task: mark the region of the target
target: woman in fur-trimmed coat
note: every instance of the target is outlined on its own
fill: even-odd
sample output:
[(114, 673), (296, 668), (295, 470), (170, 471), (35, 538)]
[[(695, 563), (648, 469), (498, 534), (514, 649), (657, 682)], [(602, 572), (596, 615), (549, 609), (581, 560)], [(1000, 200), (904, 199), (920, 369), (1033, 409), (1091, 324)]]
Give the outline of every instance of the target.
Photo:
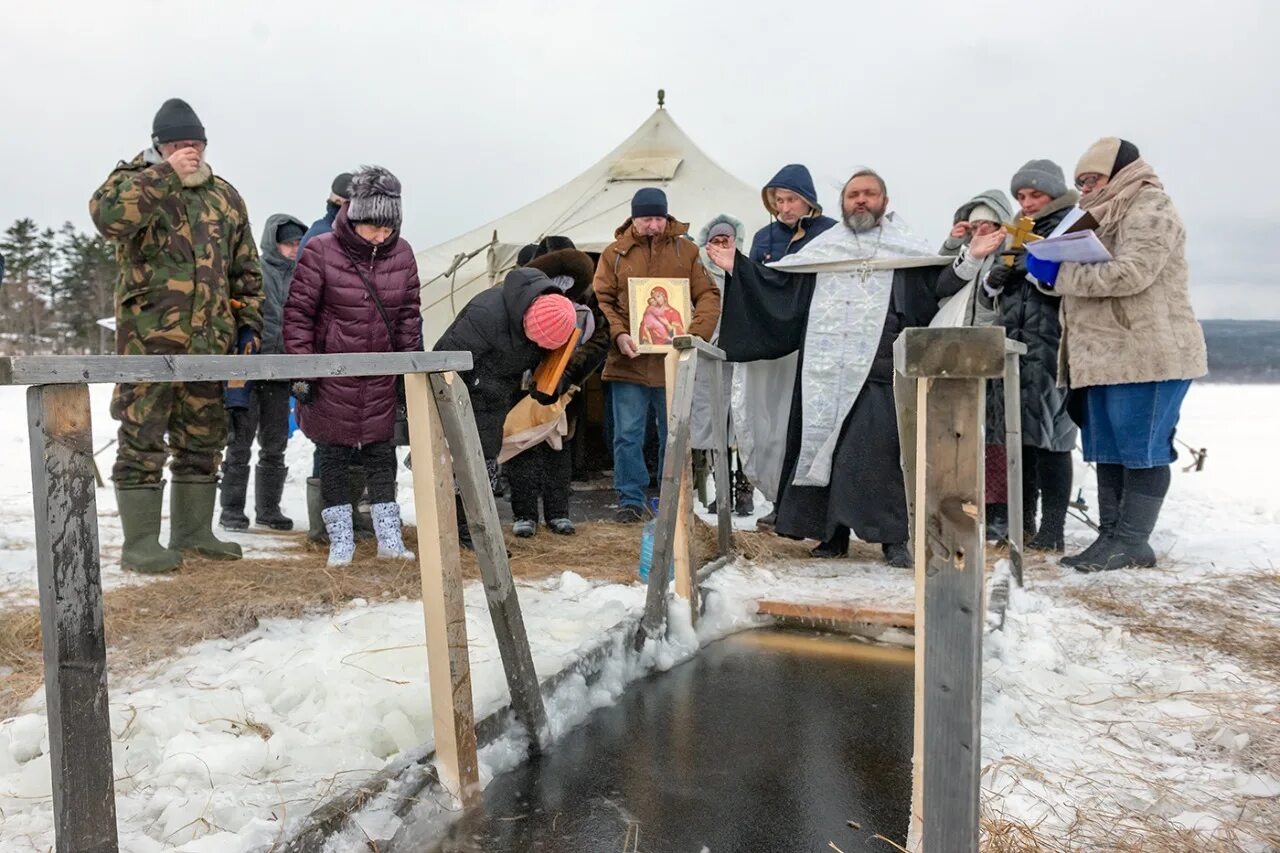
[(1149, 541), (1170, 483), (1170, 463), (1175, 459), (1174, 436), (1183, 400), (1192, 380), (1207, 374), (1206, 345), (1189, 298), (1184, 225), (1157, 175), (1132, 143), (1111, 136), (1094, 144), (1082, 157), (1075, 171), (1076, 184), (1082, 193), (1081, 207), (1097, 221), (1094, 231), (1113, 259), (1096, 264), (1052, 263), (1028, 258), (1028, 273), (1061, 298), (1062, 338), (1059, 350), (1059, 383), (1071, 388), (1073, 413), (1081, 424), (1085, 459), (1097, 465), (1100, 536), (1087, 550), (1062, 562), (1086, 572), (1155, 565), (1156, 559)]
[[(518, 259), (521, 265), (541, 271), (560, 287), (578, 309), (579, 327), (585, 333), (566, 369), (559, 388), (543, 402), (555, 402), (573, 387), (579, 387), (603, 364), (610, 345), (609, 325), (599, 306), (592, 288), (595, 266), (589, 255), (578, 250), (569, 238), (553, 236), (522, 249)], [(572, 454), (568, 446), (557, 449), (544, 442), (521, 452), (506, 463), (505, 468), (510, 486), (515, 535), (524, 538), (536, 535), (540, 499), (543, 519), (552, 533), (571, 536), (577, 531), (570, 517)]]

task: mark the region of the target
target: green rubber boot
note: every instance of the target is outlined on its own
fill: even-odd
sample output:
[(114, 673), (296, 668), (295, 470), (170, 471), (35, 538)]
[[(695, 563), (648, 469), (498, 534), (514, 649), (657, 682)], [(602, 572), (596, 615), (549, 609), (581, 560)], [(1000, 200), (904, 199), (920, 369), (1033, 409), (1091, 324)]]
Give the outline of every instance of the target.
[(117, 504), (125, 539), (121, 555), (121, 565), (124, 570), (149, 574), (158, 574), (172, 571), (181, 565), (182, 558), (179, 552), (161, 546), (158, 539), (161, 525), (161, 511), (163, 503), (163, 484), (151, 486), (116, 487)]
[(171, 484), (170, 525), (171, 529), (170, 548), (181, 551), (190, 551), (212, 559), (237, 560), (242, 557), (241, 545), (223, 541), (215, 537), (212, 531), (213, 515), (217, 494), (217, 483), (212, 481), (192, 482), (175, 481)]

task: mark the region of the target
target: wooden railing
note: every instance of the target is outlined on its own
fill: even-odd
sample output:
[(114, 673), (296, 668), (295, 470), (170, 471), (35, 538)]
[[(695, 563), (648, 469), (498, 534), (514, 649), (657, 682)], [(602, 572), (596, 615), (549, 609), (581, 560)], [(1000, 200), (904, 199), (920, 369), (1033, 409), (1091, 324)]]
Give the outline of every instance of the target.
[(468, 394), (454, 372), (472, 368), (470, 353), (416, 352), (342, 355), (172, 356), (48, 356), (0, 358), (0, 385), (27, 385), (37, 558), (56, 846), (58, 853), (105, 853), (118, 850), (106, 669), (106, 656), (88, 383), (115, 383), (314, 379), (341, 376), (404, 375), (407, 398), (433, 724), (441, 783), (461, 804), (471, 804), (480, 790), (454, 494), (455, 477), (467, 514), (515, 714), (528, 730), (535, 750), (546, 736), (545, 713)]

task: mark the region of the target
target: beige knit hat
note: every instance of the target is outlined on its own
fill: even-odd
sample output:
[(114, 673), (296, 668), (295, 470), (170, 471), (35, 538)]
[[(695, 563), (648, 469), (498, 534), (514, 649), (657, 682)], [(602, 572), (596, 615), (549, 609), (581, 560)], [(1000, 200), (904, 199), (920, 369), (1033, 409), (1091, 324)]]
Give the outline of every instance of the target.
[(1075, 176), (1078, 181), (1083, 174), (1100, 174), (1111, 178), (1122, 168), (1137, 160), (1140, 155), (1136, 145), (1118, 137), (1104, 137), (1093, 144), (1081, 157), (1076, 167)]

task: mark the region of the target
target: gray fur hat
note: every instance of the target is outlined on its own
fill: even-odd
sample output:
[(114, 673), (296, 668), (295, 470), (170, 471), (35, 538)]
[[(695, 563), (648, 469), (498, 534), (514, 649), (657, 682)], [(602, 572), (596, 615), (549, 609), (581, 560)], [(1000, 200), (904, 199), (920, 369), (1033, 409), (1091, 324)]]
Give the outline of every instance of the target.
[(1016, 196), (1018, 190), (1028, 188), (1038, 190), (1056, 199), (1066, 194), (1068, 189), (1062, 168), (1052, 161), (1045, 159), (1036, 159), (1028, 162), (1017, 171), (1011, 181), (1011, 195)]
[(390, 171), (378, 166), (365, 166), (351, 177), (347, 216), (350, 222), (385, 226), (398, 229), (402, 222), (401, 183)]

